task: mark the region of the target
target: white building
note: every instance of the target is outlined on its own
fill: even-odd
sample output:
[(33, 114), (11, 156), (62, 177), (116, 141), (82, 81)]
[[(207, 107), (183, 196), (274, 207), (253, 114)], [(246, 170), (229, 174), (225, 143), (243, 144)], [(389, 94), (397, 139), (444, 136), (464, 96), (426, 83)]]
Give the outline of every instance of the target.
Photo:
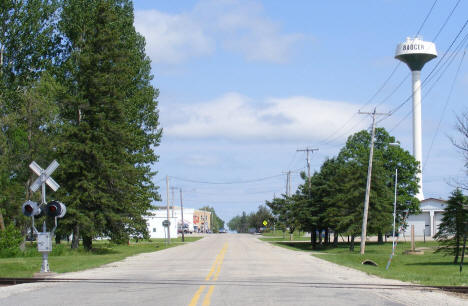
[[(194, 213), (195, 209), (191, 208), (184, 208), (183, 211), (184, 223), (187, 229), (187, 225), (190, 232), (194, 232)], [(182, 228), (182, 224), (181, 219), (182, 219), (181, 214), (182, 216), (181, 208), (176, 206), (172, 207), (170, 207), (169, 211), (169, 215), (177, 219), (177, 224), (178, 228)]]
[[(154, 215), (147, 218), (148, 230), (151, 238), (166, 238), (167, 232), (162, 225), (162, 222), (167, 219), (167, 209), (164, 207), (160, 207), (159, 209), (151, 210), (150, 213)], [(179, 227), (182, 228), (182, 223), (181, 218), (182, 213), (180, 207), (173, 206), (169, 208), (169, 219), (171, 223), (170, 232), (170, 237), (177, 237)], [(195, 232), (196, 230), (194, 227), (194, 219), (195, 209), (191, 208), (184, 208), (183, 211), (184, 223), (189, 232)]]
[[(168, 233), (166, 228), (162, 224), (164, 220), (167, 220), (167, 210), (152, 210), (149, 212), (153, 215), (145, 217), (146, 221), (147, 219), (148, 231), (151, 238), (167, 238)], [(169, 217), (170, 224), (169, 229), (170, 238), (174, 238), (178, 237), (177, 225), (178, 221), (176, 217), (171, 217), (171, 211)]]
[(404, 235), (411, 235), (411, 225), (414, 225), (415, 229), (415, 236), (421, 236), (432, 237), (438, 232), (438, 227), (442, 220), (444, 210), (446, 206), (446, 201), (439, 199), (431, 198), (423, 200), (420, 203), (421, 214), (415, 215), (410, 215), (407, 220), (408, 226), (405, 231)]

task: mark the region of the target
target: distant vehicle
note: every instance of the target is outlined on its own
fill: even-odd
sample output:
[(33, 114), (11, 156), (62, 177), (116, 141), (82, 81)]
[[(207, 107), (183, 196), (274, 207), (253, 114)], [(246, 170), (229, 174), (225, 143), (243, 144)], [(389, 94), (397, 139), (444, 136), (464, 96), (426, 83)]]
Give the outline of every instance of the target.
[[(193, 232), (192, 230), (191, 232), (188, 224), (184, 224), (184, 233), (188, 233), (192, 234)], [(181, 226), (178, 226), (178, 233), (182, 233), (182, 231)]]
[(219, 233), (227, 233), (227, 230), (223, 228), (221, 229), (219, 229)]

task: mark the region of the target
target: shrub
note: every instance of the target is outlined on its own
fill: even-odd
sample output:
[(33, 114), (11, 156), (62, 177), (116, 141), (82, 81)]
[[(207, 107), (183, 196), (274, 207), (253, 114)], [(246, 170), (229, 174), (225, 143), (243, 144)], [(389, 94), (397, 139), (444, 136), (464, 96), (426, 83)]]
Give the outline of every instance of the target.
[(21, 252), (19, 248), (20, 245), (23, 241), (23, 237), (20, 230), (16, 229), (14, 225), (12, 223), (6, 227), (4, 231), (0, 231), (0, 257), (12, 257), (17, 255)]

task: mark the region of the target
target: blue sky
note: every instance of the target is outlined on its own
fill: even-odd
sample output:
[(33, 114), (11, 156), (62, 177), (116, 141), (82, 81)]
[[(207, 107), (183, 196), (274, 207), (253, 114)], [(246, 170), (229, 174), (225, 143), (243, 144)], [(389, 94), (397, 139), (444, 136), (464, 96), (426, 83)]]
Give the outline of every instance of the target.
[[(320, 149), (312, 155), (311, 170), (318, 170), (325, 158), (336, 155), (348, 136), (371, 125), (370, 117), (357, 114), (358, 110), (369, 111), (376, 107), (379, 112), (392, 111), (411, 95), (411, 85), (408, 68), (394, 59), (395, 47), (409, 36), (414, 36), (423, 24), (420, 33), (425, 40), (435, 41), (440, 58), (427, 63), (422, 72), (422, 80), (434, 69), (433, 78), (422, 87), (424, 197), (446, 198), (458, 180), (466, 178), (463, 157), (450, 142), (449, 137), (458, 137), (455, 127), (456, 115), (468, 110), (468, 64), (462, 53), (467, 47), (468, 25), (461, 33), (451, 49), (446, 52), (468, 19), (468, 1), (438, 0), (427, 20), (422, 24), (435, 1), (374, 0), (362, 1), (257, 1), (249, 0), (147, 1), (135, 0), (135, 27), (147, 40), (147, 55), (151, 58), (155, 87), (159, 88), (160, 118), (164, 133), (161, 145), (157, 150), (161, 160), (154, 168), (159, 172), (154, 181), (159, 185), (164, 204), (166, 200), (164, 176), (171, 176), (170, 185), (184, 189), (184, 206), (196, 208), (206, 205), (214, 206), (218, 214), (226, 221), (243, 211), (250, 212), (276, 195), (284, 193), (286, 177), (284, 171), (292, 170), (293, 191), (301, 181), (298, 173), (305, 165), (305, 154), (295, 151), (306, 146)], [(411, 102), (407, 102), (391, 116), (379, 123), (395, 136), (406, 150), (412, 151)], [(229, 182), (234, 184), (210, 184), (201, 182)], [(445, 22), (455, 6), (452, 16)], [(180, 203), (177, 195), (174, 203)], [(437, 64), (446, 53), (444, 60)]]

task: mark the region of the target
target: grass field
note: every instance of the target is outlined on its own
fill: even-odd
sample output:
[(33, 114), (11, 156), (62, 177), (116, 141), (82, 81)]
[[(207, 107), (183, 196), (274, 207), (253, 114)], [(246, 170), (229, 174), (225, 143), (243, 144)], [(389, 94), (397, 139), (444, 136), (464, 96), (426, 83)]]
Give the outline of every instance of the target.
[(310, 237), (304, 237), (304, 232), (300, 232), (296, 231), (293, 234), (292, 239), (289, 238), (291, 238), (289, 232), (276, 231), (272, 231), (270, 232), (266, 232), (262, 234), (268, 241), (286, 241), (290, 240), (297, 241), (310, 241)]
[[(416, 248), (422, 248), (425, 255), (409, 255), (403, 253), (410, 248), (410, 243), (398, 243), (396, 251), (391, 263), (389, 270), (385, 270), (392, 248), (391, 242), (383, 244), (371, 243), (366, 243), (366, 252), (364, 256), (360, 256), (360, 248), (359, 243), (355, 244), (355, 250), (350, 253), (348, 243), (341, 243), (335, 248), (323, 248), (316, 250), (312, 250), (310, 242), (276, 242), (271, 238), (262, 238), (262, 240), (269, 241), (274, 244), (296, 250), (311, 252), (312, 255), (322, 259), (369, 273), (380, 277), (394, 279), (427, 285), (451, 285), (468, 286), (468, 264), (464, 266), (462, 273), (459, 272), (459, 265), (453, 265), (453, 256), (445, 256), (440, 253), (433, 253), (437, 246), (437, 242), (416, 242)], [(367, 259), (374, 261), (378, 266), (363, 265), (362, 262)], [(468, 261), (466, 257), (464, 262)]]
[[(133, 241), (128, 245), (120, 245), (112, 244), (107, 241), (93, 241), (93, 250), (89, 252), (85, 251), (81, 246), (78, 250), (71, 250), (68, 244), (53, 245), (53, 252), (49, 255), (49, 264), (51, 271), (60, 273), (78, 271), (98, 267), (102, 265), (121, 260), (127, 257), (141, 253), (158, 251), (170, 247), (181, 245), (181, 238), (176, 239), (171, 239), (171, 244), (167, 246), (164, 239), (152, 239), (152, 241), (141, 241), (137, 243)], [(28, 248), (25, 252), (25, 256), (21, 257), (5, 258), (0, 258), (0, 277), (31, 277), (35, 273), (40, 271), (42, 260), (41, 254), (37, 252), (35, 245), (30, 246), (28, 242)], [(200, 237), (185, 237), (185, 242), (192, 242), (202, 238)]]

